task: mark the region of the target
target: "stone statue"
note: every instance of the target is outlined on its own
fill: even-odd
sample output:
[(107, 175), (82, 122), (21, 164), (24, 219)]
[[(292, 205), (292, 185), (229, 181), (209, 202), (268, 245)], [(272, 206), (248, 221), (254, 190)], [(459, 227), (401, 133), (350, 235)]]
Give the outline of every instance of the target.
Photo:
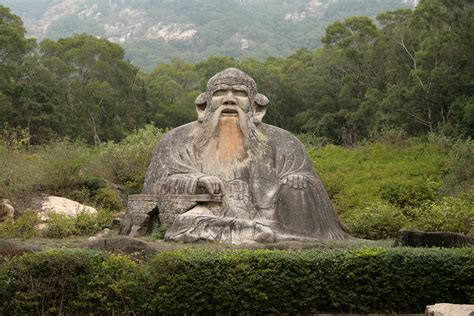
[(216, 240), (235, 244), (258, 242), (274, 242), (284, 240), (345, 239), (350, 237), (343, 229), (337, 219), (328, 196), (307, 155), (303, 144), (286, 130), (262, 123), (269, 101), (266, 96), (258, 93), (255, 81), (240, 69), (229, 68), (213, 76), (207, 84), (207, 91), (198, 96), (195, 102), (198, 117), (196, 121), (171, 130), (158, 145), (154, 153), (146, 176), (143, 193), (148, 196), (157, 196), (159, 213), (176, 215), (165, 235), (166, 240), (190, 242), (201, 240)]

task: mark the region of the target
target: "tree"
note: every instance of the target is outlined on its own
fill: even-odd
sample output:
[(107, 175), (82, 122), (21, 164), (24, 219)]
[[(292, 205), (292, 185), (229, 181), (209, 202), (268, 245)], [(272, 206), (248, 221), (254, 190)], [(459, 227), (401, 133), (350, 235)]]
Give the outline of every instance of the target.
[(135, 67), (124, 60), (124, 52), (121, 47), (106, 40), (83, 34), (69, 38), (61, 39), (57, 41), (47, 40), (40, 43), (40, 62), (53, 73), (57, 82), (61, 87), (62, 93), (59, 97), (61, 105), (61, 111), (66, 118), (68, 126), (66, 134), (74, 138), (81, 137), (91, 141), (97, 146), (102, 140), (119, 140), (125, 136), (126, 131), (136, 128), (140, 123), (139, 113), (135, 109), (142, 106), (137, 101), (139, 88), (138, 71)]

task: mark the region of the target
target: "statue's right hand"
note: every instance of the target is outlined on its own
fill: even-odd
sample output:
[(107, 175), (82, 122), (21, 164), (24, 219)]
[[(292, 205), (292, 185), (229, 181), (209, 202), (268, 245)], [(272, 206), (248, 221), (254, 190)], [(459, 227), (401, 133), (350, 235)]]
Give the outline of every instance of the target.
[(210, 194), (218, 194), (220, 193), (224, 195), (225, 193), (225, 188), (224, 184), (220, 178), (213, 176), (204, 176), (200, 178), (199, 177), (198, 184), (199, 185), (206, 188)]

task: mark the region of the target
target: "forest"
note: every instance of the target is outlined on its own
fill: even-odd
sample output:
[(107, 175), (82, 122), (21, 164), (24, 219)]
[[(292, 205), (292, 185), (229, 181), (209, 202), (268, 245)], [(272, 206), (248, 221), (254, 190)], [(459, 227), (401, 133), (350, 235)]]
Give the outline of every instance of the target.
[[(474, 172), (474, 3), (466, 0), (424, 0), (414, 10), (403, 9), (381, 13), (373, 20), (364, 16), (351, 17), (328, 25), (322, 40), (323, 47), (313, 50), (303, 48), (290, 56), (239, 60), (226, 56), (215, 56), (196, 63), (189, 63), (179, 59), (158, 66), (150, 72), (141, 71), (127, 60), (121, 46), (88, 34), (81, 34), (56, 40), (46, 39), (40, 42), (25, 37), (24, 23), (6, 7), (0, 6), (0, 160), (3, 169), (0, 178), (0, 196), (9, 198), (19, 205), (29, 196), (38, 192), (60, 194), (109, 209), (119, 210), (125, 206), (119, 195), (140, 192), (150, 152), (165, 131), (196, 119), (194, 101), (212, 75), (227, 67), (239, 67), (254, 78), (260, 91), (271, 99), (265, 122), (292, 131), (305, 143), (319, 173), (345, 223), (356, 236), (371, 238), (392, 237), (401, 226), (435, 230), (447, 229), (467, 233), (472, 229)], [(445, 222), (447, 214), (453, 223)]]
[(271, 101), (266, 122), (297, 133), (306, 133), (326, 142), (351, 146), (370, 138), (372, 134), (385, 128), (396, 128), (410, 136), (417, 136), (440, 132), (444, 135), (467, 138), (474, 134), (473, 62), (474, 30), (473, 5), (468, 1), (422, 1), (415, 10), (395, 10), (378, 15), (376, 21), (363, 17), (354, 17), (330, 24), (323, 39), (324, 47), (313, 51), (302, 49), (287, 58), (270, 57), (264, 60), (251, 59), (239, 60), (218, 56), (193, 64), (178, 60), (157, 66), (153, 71), (145, 73), (125, 60), (123, 48), (106, 40), (83, 34), (55, 41), (46, 39), (38, 43), (33, 39), (27, 39), (22, 21), (5, 7), (1, 7), (0, 114), (0, 126), (7, 138), (16, 133), (28, 133), (28, 144), (38, 144), (59, 138), (80, 139), (97, 145), (110, 140), (119, 141), (132, 131), (152, 122), (159, 128), (172, 128), (195, 119), (193, 101), (213, 74), (226, 67), (239, 67), (255, 78), (261, 92), (267, 95)]

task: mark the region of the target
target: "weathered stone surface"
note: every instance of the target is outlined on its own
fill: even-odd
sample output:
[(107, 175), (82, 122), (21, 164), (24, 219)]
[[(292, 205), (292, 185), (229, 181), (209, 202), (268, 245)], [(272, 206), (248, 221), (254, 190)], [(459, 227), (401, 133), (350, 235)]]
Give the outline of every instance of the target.
[[(301, 142), (288, 132), (262, 122), (269, 100), (258, 92), (255, 81), (239, 69), (229, 68), (217, 74), (208, 81), (207, 91), (196, 98), (197, 121), (177, 128), (169, 132), (157, 146), (146, 176), (143, 195), (156, 196), (160, 223), (166, 225), (171, 224), (164, 239), (188, 242), (200, 240), (216, 240), (236, 244), (260, 242), (269, 243), (287, 240), (308, 241), (318, 239), (343, 239), (350, 238), (338, 221), (328, 196)], [(138, 204), (129, 204), (128, 221), (121, 233), (138, 234), (150, 230), (150, 210), (152, 206), (143, 201)], [(209, 199), (197, 198), (208, 194)]]
[(464, 247), (473, 245), (474, 241), (472, 237), (466, 236), (461, 234), (450, 232), (424, 232), (420, 231), (400, 230), (397, 235), (395, 242), (395, 246), (406, 247)]
[(442, 303), (440, 304), (430, 305), (426, 307), (425, 315), (429, 316), (474, 316), (474, 305), (464, 305), (452, 304)]
[(4, 199), (0, 201), (0, 222), (2, 222), (6, 220), (13, 220), (15, 211), (11, 203), (8, 199)]
[(61, 197), (42, 195), (44, 196), (33, 198), (32, 203), (32, 208), (39, 210), (41, 222), (47, 222), (50, 213), (57, 213), (65, 215), (72, 217), (75, 217), (82, 212), (87, 212), (91, 214), (96, 214), (97, 210), (91, 207), (66, 198)]
[(147, 254), (156, 252), (157, 250), (152, 244), (138, 239), (126, 236), (115, 236), (113, 237), (107, 237), (85, 242), (86, 243), (81, 244), (81, 247), (91, 249), (96, 249), (105, 251), (123, 253), (128, 254), (139, 253), (143, 253)]

